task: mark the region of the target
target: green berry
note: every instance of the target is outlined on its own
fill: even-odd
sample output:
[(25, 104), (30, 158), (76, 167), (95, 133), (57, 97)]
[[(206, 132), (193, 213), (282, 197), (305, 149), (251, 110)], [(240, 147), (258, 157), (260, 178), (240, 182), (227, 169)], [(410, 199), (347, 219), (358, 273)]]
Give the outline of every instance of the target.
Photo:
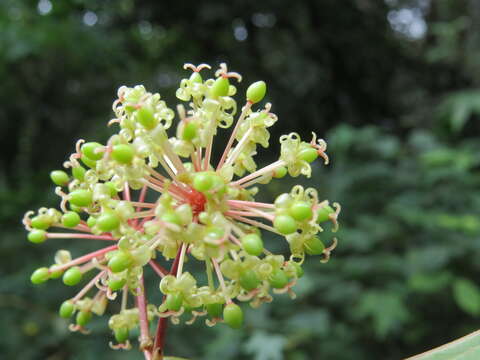
[(127, 144), (114, 145), (111, 153), (111, 157), (116, 161), (123, 164), (128, 164), (132, 162), (134, 155), (134, 150), (132, 146)]
[(223, 309), (223, 304), (221, 303), (214, 303), (212, 304), (208, 304), (206, 305), (206, 309), (211, 318), (217, 318), (221, 317)]
[(154, 116), (154, 114), (151, 108), (144, 106), (137, 111), (137, 121), (143, 126), (147, 129), (152, 129), (157, 125), (157, 121)]
[(307, 254), (312, 255), (320, 255), (324, 252), (325, 247), (322, 241), (317, 237), (312, 237), (305, 241), (304, 245), (305, 251)]
[(318, 223), (323, 222), (330, 220), (329, 214), (330, 215), (336, 212), (335, 211), (331, 206), (327, 205), (318, 210), (317, 212), (318, 216), (317, 217), (317, 221)]
[(229, 303), (231, 304), (226, 305), (223, 310), (223, 316), (225, 323), (229, 326), (234, 329), (240, 329), (243, 323), (243, 312), (241, 308), (237, 305), (233, 303)]
[(189, 80), (195, 83), (202, 83), (203, 80), (199, 72), (193, 72), (190, 77)]
[(80, 189), (79, 190), (75, 190), (70, 193), (69, 196), (70, 200), (69, 198), (70, 203), (76, 206), (83, 207), (87, 207), (91, 205), (93, 200), (92, 192), (88, 190)]
[(259, 81), (252, 83), (248, 88), (246, 94), (247, 100), (251, 102), (252, 103), (256, 103), (261, 101), (264, 97), (266, 93), (266, 83), (263, 81)]
[(33, 227), (35, 229), (44, 230), (48, 229), (50, 225), (49, 221), (47, 221), (46, 217), (41, 215), (38, 215), (31, 219), (31, 227)]
[(87, 142), (89, 143), (84, 143), (81, 147), (81, 151), (83, 155), (84, 155), (91, 160), (96, 161), (100, 160), (103, 156), (103, 152), (96, 152), (96, 149), (104, 147), (102, 145), (96, 142)]
[(173, 311), (179, 311), (182, 306), (183, 302), (183, 297), (182, 293), (178, 292), (170, 294), (168, 294), (166, 298), (166, 306), (168, 310)]
[(174, 212), (169, 211), (169, 212), (164, 213), (160, 218), (161, 220), (165, 222), (174, 224), (179, 225), (181, 225), (181, 220), (179, 216)]
[(299, 151), (298, 156), (300, 159), (310, 163), (317, 159), (318, 155), (318, 153), (316, 149), (312, 147), (306, 147)]
[(230, 84), (228, 78), (224, 77), (220, 77), (215, 80), (215, 81), (211, 88), (211, 95), (214, 97), (228, 96), (229, 88)]
[(278, 178), (283, 178), (287, 173), (287, 168), (283, 166), (278, 168), (273, 172), (273, 177)]
[(125, 279), (110, 279), (108, 282), (108, 286), (112, 291), (116, 291), (121, 289), (125, 285), (126, 281)]
[(46, 239), (47, 238), (46, 233), (44, 230), (37, 229), (33, 229), (28, 235), (28, 240), (33, 243), (43, 243)]
[(70, 318), (73, 314), (75, 310), (75, 306), (71, 300), (67, 300), (62, 303), (59, 310), (59, 315), (63, 318)]
[(112, 197), (116, 196), (118, 192), (116, 188), (114, 183), (112, 182), (105, 182), (105, 185), (108, 187), (111, 198)]
[(91, 228), (95, 226), (97, 221), (97, 219), (95, 217), (91, 216), (89, 216), (87, 220), (87, 225)]
[(77, 167), (72, 168), (72, 174), (75, 179), (82, 181), (84, 180), (84, 178), (86, 170), (81, 166), (77, 166)]
[(256, 288), (260, 285), (260, 280), (255, 272), (251, 269), (247, 269), (240, 275), (239, 282), (240, 284), (245, 290), (250, 291)]
[(263, 242), (260, 236), (256, 234), (247, 234), (241, 238), (241, 242), (244, 249), (247, 253), (251, 255), (258, 256), (262, 254), (264, 246), (263, 247)]
[(43, 268), (39, 268), (34, 271), (31, 276), (30, 279), (33, 284), (40, 284), (46, 282), (49, 278), (50, 274), (49, 273), (49, 269), (45, 267), (41, 267)]
[(95, 169), (96, 167), (96, 160), (93, 160), (89, 158), (85, 155), (83, 154), (80, 159), (83, 163), (84, 164), (88, 167), (92, 169)]
[(53, 183), (59, 186), (64, 186), (68, 185), (69, 181), (70, 180), (68, 175), (65, 171), (59, 170), (55, 170), (50, 173), (50, 177)]
[(132, 259), (130, 255), (125, 252), (121, 251), (117, 251), (110, 259), (108, 263), (108, 267), (110, 268), (112, 272), (117, 273), (123, 271), (129, 267), (130, 267), (132, 263)]
[(294, 233), (297, 229), (297, 226), (295, 220), (291, 216), (287, 215), (279, 215), (275, 217), (273, 224), (275, 229), (276, 229), (282, 234), (286, 235)]
[(96, 220), (96, 226), (103, 232), (108, 232), (118, 228), (120, 224), (120, 218), (113, 212), (109, 211), (101, 214)]
[(92, 315), (91, 311), (81, 311), (77, 313), (76, 320), (77, 325), (84, 327), (86, 325), (91, 321)]
[(305, 201), (295, 201), (290, 207), (289, 212), (292, 217), (296, 220), (299, 221), (303, 221), (312, 218), (313, 214), (313, 212), (311, 208), (311, 204)]
[(182, 139), (188, 141), (190, 141), (194, 139), (197, 135), (197, 125), (194, 123), (190, 121), (188, 122), (186, 122), (183, 128), (182, 135)]
[(269, 281), (272, 287), (277, 289), (285, 287), (288, 283), (288, 278), (286, 274), (283, 270), (279, 269), (275, 269), (271, 275), (269, 279)]
[(55, 270), (56, 265), (52, 265), (50, 268), (50, 279), (57, 279), (61, 277), (63, 275), (64, 271), (62, 270)]
[(71, 210), (72, 211), (79, 213), (81, 213), (83, 211), (82, 208), (74, 205), (73, 206), (70, 202), (69, 207)]
[(209, 190), (213, 187), (214, 183), (214, 177), (212, 174), (205, 172), (200, 172), (195, 174), (193, 181), (193, 186), (196, 190), (201, 192), (205, 192)]
[(74, 267), (69, 268), (63, 275), (62, 279), (64, 284), (69, 286), (73, 286), (78, 284), (81, 280), (83, 275), (79, 267), (78, 266), (74, 266)]
[(126, 327), (121, 327), (121, 328), (114, 330), (114, 336), (117, 342), (119, 343), (123, 343), (127, 341), (129, 337), (129, 329)]
[(294, 268), (295, 266), (296, 273), (298, 278), (300, 278), (304, 275), (304, 271), (300, 264), (296, 262), (293, 262)]
[(71, 211), (66, 213), (62, 216), (62, 223), (64, 226), (72, 228), (76, 226), (80, 223), (80, 217), (78, 213)]

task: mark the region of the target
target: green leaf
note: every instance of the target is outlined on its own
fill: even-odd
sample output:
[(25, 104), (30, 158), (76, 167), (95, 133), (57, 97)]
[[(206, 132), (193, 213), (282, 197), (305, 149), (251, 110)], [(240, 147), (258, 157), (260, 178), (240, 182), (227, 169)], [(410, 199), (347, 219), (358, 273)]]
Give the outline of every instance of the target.
[(405, 360), (476, 360), (480, 358), (480, 331), (476, 331), (459, 339), (439, 347), (426, 352), (407, 359)]
[(253, 356), (253, 360), (283, 360), (283, 349), (287, 341), (285, 337), (280, 335), (271, 334), (261, 331), (255, 331), (249, 341), (245, 344), (244, 348), (247, 353)]
[(468, 279), (461, 278), (456, 280), (453, 286), (453, 291), (455, 300), (460, 308), (464, 311), (470, 314), (475, 316), (480, 314), (480, 290), (477, 285)]

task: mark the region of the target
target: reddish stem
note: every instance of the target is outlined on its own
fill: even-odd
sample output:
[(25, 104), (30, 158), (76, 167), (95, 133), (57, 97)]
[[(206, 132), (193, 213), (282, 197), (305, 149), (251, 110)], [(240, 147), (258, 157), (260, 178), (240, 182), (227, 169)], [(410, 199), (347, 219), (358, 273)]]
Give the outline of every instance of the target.
[(150, 265), (157, 274), (162, 278), (168, 274), (169, 272), (154, 260), (150, 260), (149, 263)]
[[(154, 354), (154, 360), (158, 351), (158, 355), (162, 354), (164, 346), (165, 340), (166, 329), (168, 324), (168, 318), (159, 318), (155, 335), (154, 345), (152, 351), (153, 356)], [(177, 271), (181, 254), (181, 246), (178, 251), (174, 261), (170, 269), (169, 274), (175, 274)], [(165, 295), (163, 299), (165, 301)], [(160, 355), (160, 359), (162, 358)]]
[(86, 239), (101, 240), (114, 241), (119, 240), (114, 238), (110, 235), (96, 235), (90, 234), (70, 233), (48, 233), (46, 234), (47, 238), (71, 238)]
[(88, 254), (73, 260), (67, 263), (59, 265), (55, 265), (52, 267), (53, 271), (65, 270), (66, 269), (72, 266), (81, 264), (90, 260), (94, 258), (102, 255), (106, 253), (114, 250), (118, 248), (117, 244), (111, 246), (107, 247)]
[(137, 289), (138, 295), (136, 296), (137, 306), (139, 310), (139, 318), (141, 335), (140, 338), (140, 342), (143, 352), (149, 352), (147, 347), (150, 347), (150, 336), (148, 318), (147, 309), (147, 305), (145, 291), (143, 279), (143, 274), (140, 279), (140, 283)]

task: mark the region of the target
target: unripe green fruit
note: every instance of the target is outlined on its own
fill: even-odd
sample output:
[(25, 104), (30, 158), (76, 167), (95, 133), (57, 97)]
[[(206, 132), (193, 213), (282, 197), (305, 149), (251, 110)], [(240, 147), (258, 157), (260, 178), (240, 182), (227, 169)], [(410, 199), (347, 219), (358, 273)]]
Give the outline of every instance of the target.
[(53, 183), (59, 186), (64, 186), (68, 185), (69, 181), (69, 177), (67, 173), (65, 171), (59, 170), (55, 170), (50, 173), (50, 177)]
[(318, 223), (323, 222), (330, 220), (329, 214), (330, 215), (336, 212), (335, 211), (331, 206), (327, 205), (318, 210), (317, 213), (318, 214), (317, 221)]
[(243, 312), (241, 308), (237, 305), (233, 303), (229, 303), (231, 304), (226, 305), (223, 310), (223, 316), (225, 323), (229, 326), (234, 329), (240, 329), (243, 323)]
[(93, 160), (89, 158), (85, 155), (82, 155), (80, 159), (86, 166), (92, 169), (95, 169), (96, 167), (96, 160)]
[(174, 212), (169, 211), (169, 212), (164, 213), (160, 218), (162, 221), (178, 225), (181, 225), (181, 220), (179, 216)]
[(324, 252), (325, 247), (323, 243), (318, 237), (315, 236), (311, 238), (307, 240), (306, 240), (304, 244), (305, 252), (310, 255), (320, 255)]
[(222, 316), (223, 308), (223, 304), (221, 303), (214, 303), (212, 304), (208, 304), (206, 305), (206, 309), (209, 315), (213, 318), (218, 318)]
[(91, 216), (89, 216), (87, 220), (87, 225), (91, 228), (95, 226), (97, 221), (97, 219), (95, 217)]
[(306, 220), (312, 218), (313, 214), (310, 203), (303, 201), (295, 201), (290, 207), (289, 212), (290, 214), (295, 220), (300, 221)]
[(62, 223), (64, 226), (72, 228), (76, 226), (80, 223), (80, 217), (78, 213), (71, 211), (66, 213), (62, 216)]
[(288, 283), (288, 278), (286, 274), (283, 270), (279, 269), (275, 269), (271, 275), (269, 279), (269, 281), (272, 287), (277, 289), (285, 287)]
[(81, 213), (83, 211), (81, 207), (76, 206), (70, 203), (69, 206), (70, 210), (75, 212), (77, 213)]
[(224, 77), (220, 77), (215, 80), (215, 81), (210, 90), (213, 97), (227, 96), (229, 91), (229, 88), (230, 84), (228, 78)]
[(57, 279), (61, 277), (63, 275), (64, 271), (62, 270), (55, 270), (56, 265), (52, 265), (50, 268), (50, 279)]
[(166, 306), (168, 310), (173, 311), (179, 311), (182, 306), (183, 302), (183, 297), (182, 293), (178, 292), (170, 294), (168, 294), (166, 298)]
[(278, 168), (273, 172), (273, 177), (276, 178), (283, 178), (287, 173), (287, 168), (283, 166)]
[(116, 196), (118, 192), (116, 188), (114, 183), (112, 182), (105, 182), (105, 185), (108, 187), (110, 196), (112, 197)]
[(318, 155), (318, 153), (316, 149), (312, 147), (305, 147), (305, 148), (299, 151), (298, 156), (300, 159), (310, 163), (317, 159)]
[(33, 243), (43, 243), (46, 239), (47, 238), (46, 233), (44, 230), (37, 229), (33, 229), (28, 235), (28, 240)]
[(33, 229), (45, 230), (49, 228), (50, 224), (46, 219), (45, 216), (39, 215), (31, 219), (31, 227), (35, 228)]
[(65, 272), (62, 279), (64, 284), (69, 286), (73, 286), (78, 284), (81, 280), (83, 276), (81, 271), (79, 267), (75, 266), (76, 267), (72, 267), (65, 271)]
[(134, 150), (132, 146), (125, 144), (114, 145), (111, 154), (112, 159), (113, 159), (118, 162), (124, 164), (128, 164), (132, 162), (134, 155)]
[(113, 212), (105, 212), (97, 218), (96, 225), (100, 230), (104, 232), (108, 232), (118, 228), (120, 224), (120, 220), (118, 216)]
[(190, 77), (189, 80), (195, 83), (201, 83), (203, 80), (199, 72), (193, 72)]
[(157, 125), (157, 121), (154, 116), (153, 111), (148, 107), (143, 107), (137, 110), (137, 121), (143, 126), (147, 129), (152, 129)]
[(304, 275), (304, 271), (300, 264), (296, 262), (293, 262), (293, 264), (296, 270), (297, 277), (300, 278)]
[(261, 101), (264, 97), (266, 93), (266, 83), (263, 81), (259, 81), (252, 83), (248, 88), (246, 94), (247, 100), (251, 102), (252, 103), (256, 103)]
[(251, 255), (258, 256), (262, 254), (264, 248), (262, 239), (261, 239), (259, 235), (255, 234), (247, 234), (241, 238), (241, 242), (244, 249), (247, 253)]
[(182, 135), (182, 139), (188, 141), (190, 141), (194, 139), (197, 135), (197, 125), (194, 123), (190, 121), (188, 122), (186, 122), (183, 128)]
[(93, 200), (92, 192), (88, 190), (78, 189), (80, 190), (75, 190), (70, 193), (69, 195), (69, 199), (70, 203), (76, 206), (83, 207), (87, 207), (91, 205)]
[(84, 180), (84, 178), (86, 170), (81, 166), (77, 166), (72, 168), (72, 174), (75, 179), (82, 181)]
[(132, 263), (132, 259), (130, 255), (125, 252), (121, 251), (118, 251), (111, 257), (108, 263), (108, 267), (110, 268), (112, 272), (117, 273), (123, 271), (129, 267)]
[(203, 192), (205, 192), (209, 190), (213, 187), (214, 183), (214, 177), (213, 175), (206, 172), (199, 172), (194, 175), (193, 183), (193, 187), (198, 191)]
[(117, 291), (121, 289), (122, 289), (126, 282), (126, 280), (124, 279), (110, 279), (108, 282), (108, 284), (109, 288), (113, 291)]
[(75, 310), (75, 306), (71, 300), (67, 300), (62, 303), (60, 307), (59, 312), (60, 317), (65, 318), (70, 318), (73, 314)]
[(260, 281), (256, 273), (252, 269), (248, 269), (242, 272), (239, 279), (239, 283), (245, 290), (250, 291), (258, 287), (260, 283)]
[(81, 151), (83, 155), (84, 155), (89, 159), (95, 161), (96, 161), (100, 160), (103, 156), (103, 152), (96, 152), (96, 149), (101, 148), (102, 148), (102, 145), (96, 142), (87, 142), (89, 143), (84, 143), (81, 147)]
[(86, 325), (90, 322), (92, 317), (92, 313), (89, 311), (81, 311), (77, 313), (76, 320), (77, 325), (84, 327)]
[(275, 229), (277, 230), (282, 234), (286, 235), (294, 233), (297, 229), (297, 226), (295, 220), (291, 216), (287, 215), (279, 215), (275, 217), (273, 224)]
[(129, 329), (126, 327), (121, 327), (121, 328), (114, 330), (114, 336), (117, 342), (119, 343), (123, 343), (127, 341), (129, 337)]
[(43, 268), (39, 268), (34, 271), (31, 276), (30, 279), (33, 284), (40, 284), (46, 282), (49, 278), (49, 269), (45, 267), (41, 267)]

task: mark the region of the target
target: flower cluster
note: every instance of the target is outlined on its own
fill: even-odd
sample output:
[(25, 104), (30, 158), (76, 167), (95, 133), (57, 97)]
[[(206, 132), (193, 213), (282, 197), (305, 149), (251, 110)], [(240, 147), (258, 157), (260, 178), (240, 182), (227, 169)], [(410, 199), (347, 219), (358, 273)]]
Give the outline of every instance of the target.
[[(254, 157), (259, 146), (269, 147), (269, 128), (277, 121), (269, 103), (254, 112), (253, 107), (265, 97), (266, 85), (262, 80), (248, 86), (245, 102), (236, 121), (237, 105), (232, 97), (237, 91), (232, 81), (241, 81), (241, 76), (221, 64), (214, 77), (204, 81), (200, 71), (211, 66), (186, 64), (184, 68), (192, 70), (191, 77), (182, 80), (176, 94), (179, 99), (188, 103), (188, 110), (182, 105), (177, 105), (178, 123), (175, 136), (167, 135), (176, 113), (156, 94), (149, 93), (143, 86), (121, 87), (113, 104), (115, 118), (108, 123), (121, 129), (104, 144), (79, 140), (74, 152), (64, 164), (65, 170), (52, 171), (51, 178), (61, 199), (60, 209), (44, 208), (26, 213), (23, 222), (29, 232), (28, 240), (34, 243), (63, 238), (96, 240), (106, 242), (108, 246), (74, 259), (68, 250), (58, 250), (53, 265), (35, 270), (30, 279), (35, 285), (60, 277), (67, 286), (74, 286), (86, 280), (84, 286), (74, 297), (63, 302), (58, 313), (64, 318), (76, 317), (71, 330), (84, 332), (93, 315), (103, 315), (110, 301), (120, 298), (120, 311), (109, 318), (109, 325), (116, 341), (112, 348), (130, 348), (129, 333), (138, 327), (140, 348), (148, 360), (161, 357), (167, 318), (177, 324), (185, 313), (189, 324), (202, 315), (209, 326), (222, 322), (233, 328), (242, 327), (243, 313), (238, 303), (248, 301), (253, 308), (272, 300), (272, 293), (288, 293), (294, 298), (292, 288), (303, 273), (302, 266), (306, 254), (319, 256), (326, 262), (337, 242), (326, 248), (318, 235), (322, 230), (321, 224), (330, 220), (337, 229), (338, 203), (331, 206), (327, 200), (320, 201), (316, 190), (296, 185), (290, 192), (279, 195), (273, 203), (256, 202), (257, 184), (265, 184), (288, 174), (293, 177), (311, 174), (311, 163), (320, 156), (328, 164), (324, 140), (302, 141), (297, 133), (281, 136), (281, 157), (270, 165), (258, 169)], [(144, 271), (149, 266), (159, 277), (159, 290), (164, 296), (161, 304), (149, 303), (145, 294)], [(272, 253), (263, 246), (262, 231), (268, 231), (286, 239), (292, 252), (288, 257)], [(233, 130), (217, 166), (212, 165), (213, 140), (220, 128), (233, 126)], [(204, 263), (207, 281), (203, 285), (187, 268), (186, 261), (192, 258)], [(156, 335), (151, 336), (150, 324), (158, 320)]]

